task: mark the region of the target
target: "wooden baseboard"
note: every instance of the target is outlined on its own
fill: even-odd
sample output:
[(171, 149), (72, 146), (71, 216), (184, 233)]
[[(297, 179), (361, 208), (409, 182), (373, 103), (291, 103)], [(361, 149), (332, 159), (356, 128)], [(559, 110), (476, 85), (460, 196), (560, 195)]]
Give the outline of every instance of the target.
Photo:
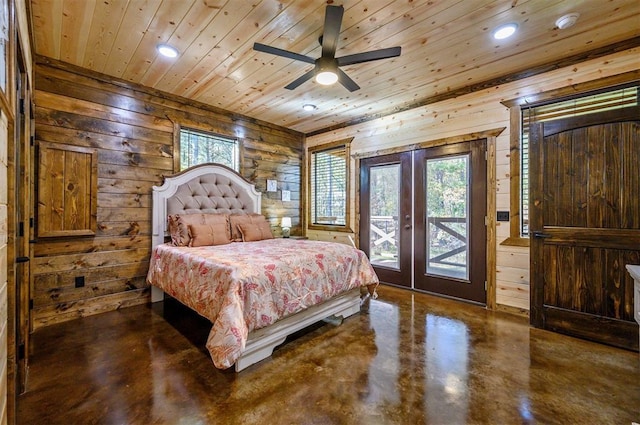
[(516, 307), (505, 305), (498, 304), (495, 310), (517, 315), (524, 317), (530, 317), (529, 310), (528, 310)]

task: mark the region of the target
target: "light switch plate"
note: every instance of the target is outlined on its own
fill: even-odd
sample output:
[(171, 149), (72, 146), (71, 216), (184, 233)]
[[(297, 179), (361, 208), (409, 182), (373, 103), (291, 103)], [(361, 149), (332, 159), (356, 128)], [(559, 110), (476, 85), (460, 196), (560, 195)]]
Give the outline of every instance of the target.
[(496, 216), (497, 221), (501, 222), (504, 221), (509, 221), (509, 211), (497, 211), (497, 218)]

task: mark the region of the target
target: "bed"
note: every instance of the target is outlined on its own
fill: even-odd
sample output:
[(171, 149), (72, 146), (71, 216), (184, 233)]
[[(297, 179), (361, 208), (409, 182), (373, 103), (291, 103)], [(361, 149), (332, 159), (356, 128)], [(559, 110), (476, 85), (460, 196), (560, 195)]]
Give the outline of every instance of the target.
[(224, 369), (234, 366), (239, 371), (271, 355), (275, 347), (283, 343), (288, 335), (321, 320), (335, 316), (347, 317), (359, 312), (368, 297), (374, 297), (378, 279), (365, 254), (352, 246), (320, 241), (274, 238), (267, 221), (261, 214), (261, 195), (251, 183), (229, 168), (216, 164), (203, 164), (166, 178), (163, 185), (153, 187), (152, 241), (153, 248), (147, 280), (151, 284), (152, 302), (162, 301), (166, 293), (211, 321), (212, 327), (206, 344), (215, 367)]

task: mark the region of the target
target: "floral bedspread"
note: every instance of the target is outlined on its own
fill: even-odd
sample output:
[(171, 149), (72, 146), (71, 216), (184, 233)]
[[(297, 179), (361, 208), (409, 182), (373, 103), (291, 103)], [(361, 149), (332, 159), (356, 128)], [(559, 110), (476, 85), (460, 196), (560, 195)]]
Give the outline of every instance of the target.
[(163, 290), (211, 321), (213, 325), (206, 345), (217, 368), (227, 368), (233, 365), (244, 349), (249, 332), (269, 325), (286, 316), (300, 311), (354, 288), (368, 286), (372, 295), (378, 283), (378, 279), (366, 255), (361, 251), (347, 245), (319, 241), (284, 239), (271, 239), (254, 242), (237, 242), (226, 245), (195, 247), (177, 247), (167, 244), (157, 246), (153, 251), (147, 281)]

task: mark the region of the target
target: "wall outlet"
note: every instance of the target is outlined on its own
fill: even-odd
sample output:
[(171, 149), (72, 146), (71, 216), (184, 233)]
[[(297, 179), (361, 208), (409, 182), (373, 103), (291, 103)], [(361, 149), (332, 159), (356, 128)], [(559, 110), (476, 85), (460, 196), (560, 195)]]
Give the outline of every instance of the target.
[(76, 276), (75, 279), (75, 288), (80, 288), (85, 286), (85, 277), (83, 276)]

